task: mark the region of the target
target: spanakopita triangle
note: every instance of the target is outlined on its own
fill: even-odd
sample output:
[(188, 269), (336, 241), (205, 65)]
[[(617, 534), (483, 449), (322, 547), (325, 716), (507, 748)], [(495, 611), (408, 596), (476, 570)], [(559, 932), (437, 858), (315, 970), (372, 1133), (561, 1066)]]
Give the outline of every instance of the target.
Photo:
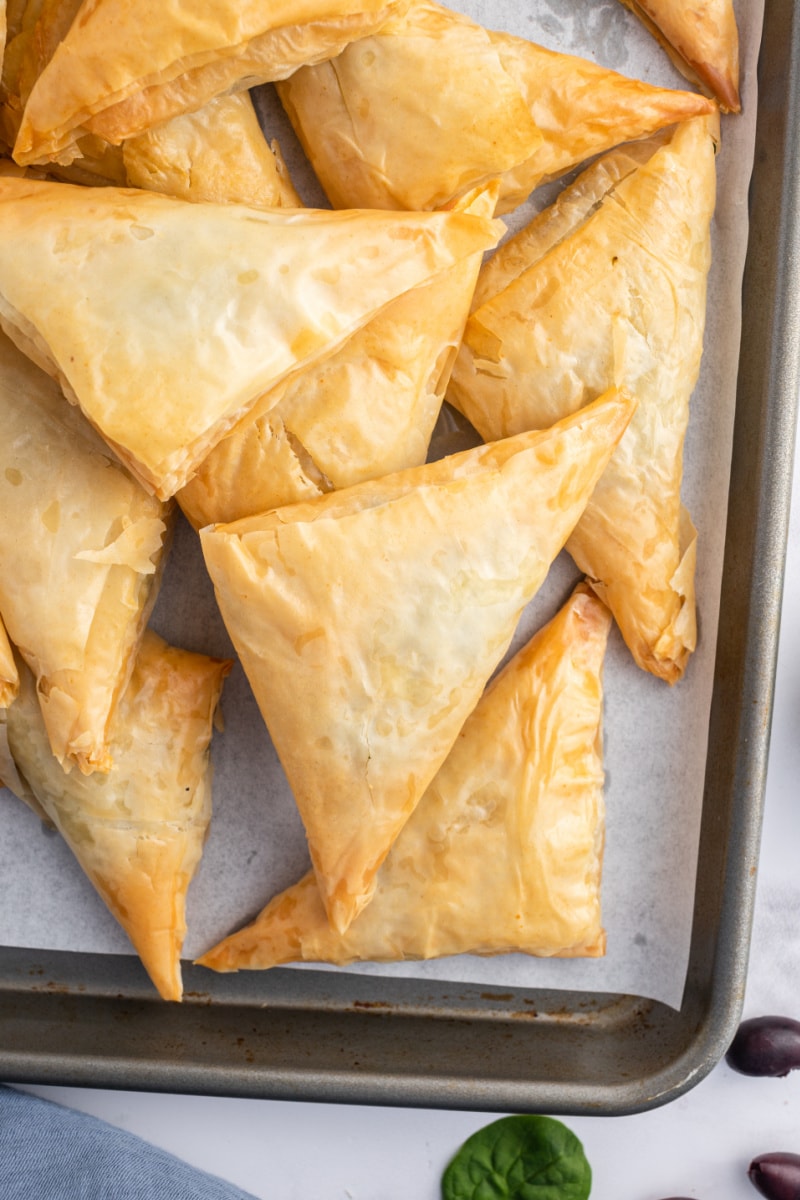
[[(207, 456), (192, 479), (176, 496), (180, 506), (196, 529), (206, 524), (231, 521), (278, 506), (312, 498), (332, 490), (424, 463), (466, 320), (482, 257), (480, 253), (464, 260), (390, 303), (330, 357), (294, 375), (279, 386), (278, 399), (270, 393)], [(491, 216), (497, 189), (486, 188), (455, 205), (462, 211)]]
[(331, 929), (313, 872), (272, 900), (254, 922), (208, 951), (199, 962), (217, 971), (258, 969), (296, 960), (333, 962), (425, 959), (460, 953), (493, 954), (512, 951), (548, 956), (598, 956), (605, 951), (600, 898), (604, 819), (602, 747), (602, 669), (611, 616), (597, 597), (581, 584), (554, 619), (531, 640), (491, 682), (378, 872), (373, 900), (343, 935)]
[(200, 531), (201, 543), (221, 612), (292, 788), (306, 830), (312, 862), (331, 924), (342, 933), (370, 899), (377, 870), (444, 758), (510, 642), (522, 610), (539, 587), (575, 523), (630, 418), (634, 402), (616, 389), (550, 430), (524, 434), (271, 512)]
[(638, 16), (664, 47), (675, 65), (691, 81), (697, 83), (718, 100), (723, 111), (740, 112), (738, 28), (732, 0), (706, 0), (701, 4), (690, 4), (682, 0), (622, 0), (623, 4)]
[(488, 30), (466, 17), (428, 0), (414, 0), (407, 14), (393, 17), (378, 32), (326, 63), (302, 69), (278, 85), (279, 96), (333, 206), (422, 209), (439, 207), (470, 188), (499, 177), (498, 213), (508, 212), (522, 202), (535, 187), (625, 140), (638, 138), (690, 116), (711, 111), (713, 102), (690, 92), (659, 88), (631, 79), (579, 57), (551, 51), (519, 37)]
[(34, 678), (23, 667), (20, 694), (5, 714), (5, 736), (21, 787), (10, 776), (4, 782), (58, 829), (99, 894), (127, 934), (162, 998), (179, 1001), (182, 993), (180, 954), (186, 930), (186, 893), (201, 856), (211, 814), (211, 782), (209, 750), (214, 718), (224, 678), (232, 664), (171, 647), (148, 629), (144, 635), (129, 684), (115, 711), (110, 735), (115, 769), (110, 777), (66, 775), (51, 754), (38, 706)]
[(65, 184), (2, 178), (0, 182), (0, 322), (20, 348), (53, 376), (144, 486), (166, 499), (187, 481), (210, 449), (268, 391), (293, 371), (329, 353), (391, 300), (454, 264), (496, 244), (503, 231), (502, 223), (459, 212), (400, 213), (265, 210), (231, 204), (196, 204), (153, 193), (110, 187), (89, 189)]
[(710, 231), (715, 202), (715, 157), (718, 141), (718, 118), (696, 118), (648, 141), (621, 148), (597, 162), (489, 262), (479, 282), (447, 396), (487, 439), (506, 436), (526, 428), (540, 428), (577, 409), (615, 382), (638, 396), (639, 407), (567, 547), (611, 609), (638, 665), (673, 683), (681, 676), (696, 641), (694, 581), (696, 534), (680, 500), (684, 441), (691, 397), (701, 362), (711, 250)]
[(107, 733), (110, 716), (130, 673), (134, 653), (155, 599), (171, 520), (170, 507), (153, 498), (129, 474), (74, 407), (67, 405), (57, 385), (0, 333), (0, 599), (0, 614), (9, 636), (36, 677), (37, 693), (53, 754), (66, 770), (76, 763), (82, 771), (109, 770), (111, 763)]
[(284, 0), (209, 0), (201, 6), (184, 0), (165, 5), (158, 0), (96, 0), (85, 4), (30, 91), (13, 154), (23, 164), (72, 161), (78, 154), (79, 137), (88, 132), (116, 144), (184, 112), (196, 110), (216, 96), (287, 76), (301, 64), (319, 62), (340, 52), (346, 44), (375, 30), (393, 13), (406, 7), (407, 0)]

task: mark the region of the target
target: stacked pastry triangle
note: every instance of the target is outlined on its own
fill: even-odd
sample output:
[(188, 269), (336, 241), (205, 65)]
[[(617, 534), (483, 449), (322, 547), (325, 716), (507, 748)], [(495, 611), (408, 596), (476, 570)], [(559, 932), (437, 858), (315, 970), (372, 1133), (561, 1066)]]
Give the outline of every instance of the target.
[(608, 603), (638, 664), (673, 683), (680, 676), (695, 642), (694, 583), (695, 533), (680, 501), (683, 441), (702, 352), (718, 132), (717, 119), (698, 117), (650, 140), (617, 150), (591, 167), (526, 229), (503, 246), (481, 277), (448, 395), (485, 438), (500, 438), (526, 428), (540, 428), (576, 409), (614, 382), (629, 388), (641, 401), (634, 420), (569, 542), (569, 550)]
[(414, 214), (265, 210), (235, 205), (190, 204), (157, 194), (110, 187), (89, 190), (64, 184), (0, 178), (0, 321), (21, 348), (51, 373), (144, 486), (166, 499), (189, 479), (212, 446), (269, 390), (296, 369), (328, 354), (393, 298), (450, 266), (496, 244), (502, 228), (498, 223), (460, 212)]
[(109, 770), (108, 726), (112, 710), (130, 674), (137, 644), (154, 601), (170, 518), (169, 508), (146, 493), (117, 461), (76, 410), (69, 406), (55, 383), (0, 334), (0, 420), (4, 432), (0, 447), (0, 614), (9, 636), (36, 677), (37, 693), (53, 754), (66, 768), (75, 763), (84, 771)]
[(362, 915), (342, 935), (331, 928), (313, 872), (273, 899), (253, 923), (204, 954), (199, 963), (219, 971), (262, 968), (300, 959), (338, 963), (439, 957), (457, 953), (495, 953), (516, 950), (538, 955), (587, 956), (603, 953), (605, 941), (600, 912), (600, 882), (603, 843), (602, 668), (611, 615), (587, 588), (579, 587), (553, 620), (496, 676), (464, 725), (457, 740), (378, 872), (374, 897)]
[[(154, 190), (185, 199), (244, 203), (274, 207), (295, 207), (300, 203), (276, 143), (269, 147), (260, 129), (249, 92), (241, 91), (213, 98), (196, 111), (182, 113), (115, 146), (95, 135), (85, 133), (78, 141), (79, 156), (71, 165), (48, 164), (50, 171), (64, 180), (89, 184), (110, 183)], [(0, 112), (0, 127), (9, 146), (13, 147), (30, 92), (72, 24), (82, 0), (45, 0), (24, 5), (12, 30), (3, 65)]]

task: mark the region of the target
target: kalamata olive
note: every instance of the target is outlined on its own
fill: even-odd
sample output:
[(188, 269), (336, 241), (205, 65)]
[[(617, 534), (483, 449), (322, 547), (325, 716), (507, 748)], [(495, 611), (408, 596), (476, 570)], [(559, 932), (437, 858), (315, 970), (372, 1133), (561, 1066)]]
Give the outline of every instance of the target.
[(746, 1075), (782, 1077), (800, 1066), (800, 1022), (787, 1017), (770, 1015), (748, 1019), (742, 1022), (726, 1054), (726, 1061), (731, 1068)]
[(748, 1172), (748, 1177), (758, 1191), (769, 1200), (800, 1200), (800, 1155), (786, 1152), (774, 1152), (758, 1156), (751, 1162)]

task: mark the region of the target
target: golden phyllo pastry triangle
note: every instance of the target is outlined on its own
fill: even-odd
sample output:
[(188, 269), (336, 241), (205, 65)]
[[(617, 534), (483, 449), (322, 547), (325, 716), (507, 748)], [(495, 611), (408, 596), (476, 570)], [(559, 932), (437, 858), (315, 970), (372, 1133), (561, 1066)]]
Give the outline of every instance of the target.
[(685, 0), (621, 0), (639, 18), (664, 46), (677, 68), (691, 81), (699, 84), (718, 100), (723, 111), (740, 112), (738, 29), (732, 0), (705, 0), (701, 3), (689, 3)]
[(13, 153), (20, 163), (70, 162), (76, 155), (79, 137), (87, 131), (115, 144), (184, 112), (196, 110), (215, 96), (286, 76), (303, 64), (318, 62), (336, 54), (352, 40), (365, 36), (406, 5), (406, 0), (273, 0), (266, 5), (258, 0), (208, 0), (202, 6), (183, 0), (168, 5), (150, 0), (133, 4), (126, 0), (94, 0), (83, 7), (30, 92)]
[(535, 187), (564, 175), (571, 169), (625, 141), (646, 137), (675, 123), (699, 116), (715, 116), (717, 104), (692, 92), (654, 86), (608, 70), (589, 60), (564, 55), (507, 34), (495, 33), (492, 38), (507, 70), (516, 78), (544, 138), (541, 149), (517, 169), (507, 171), (502, 182), (503, 201), (496, 211), (505, 213), (523, 201)]
[(187, 890), (201, 856), (211, 814), (211, 774), (208, 756), (214, 716), (229, 663), (170, 647), (149, 629), (144, 635), (128, 687), (121, 698), (112, 722), (111, 739), (114, 767), (109, 776), (66, 775), (52, 757), (36, 701), (35, 684), (29, 672), (23, 669), (20, 693), (5, 715), (7, 743), (20, 777), (35, 799), (34, 807), (57, 827), (115, 918), (121, 923), (162, 998), (178, 1001), (182, 995), (180, 954), (186, 930), (185, 909)]
[(83, 771), (110, 768), (107, 728), (111, 712), (129, 674), (135, 649), (155, 598), (170, 510), (142, 489), (73, 407), (66, 403), (56, 384), (0, 333), (0, 582), (0, 612), (10, 638), (37, 678), (37, 692), (54, 755), (66, 767), (76, 762)]
[(497, 253), (480, 280), (448, 396), (486, 438), (503, 437), (527, 428), (541, 428), (577, 409), (613, 383), (626, 387), (640, 400), (637, 412), (567, 547), (609, 605), (638, 664), (672, 683), (680, 677), (696, 639), (694, 591), (695, 533), (680, 501), (683, 441), (702, 352), (718, 132), (717, 118), (696, 118), (651, 141), (621, 148), (587, 170), (555, 203)]
[[(194, 526), (231, 521), (278, 506), (312, 498), (334, 489), (424, 463), (469, 308), (481, 261), (480, 253), (465, 259), (389, 304), (330, 357), (296, 374), (256, 404), (254, 410), (211, 451), (177, 499)], [(489, 217), (494, 207), (496, 189), (486, 189), (455, 206), (462, 211)]]
[(48, 370), (143, 484), (165, 499), (185, 483), (214, 444), (271, 388), (295, 369), (329, 353), (392, 299), (458, 262), (496, 244), (503, 230), (502, 223), (461, 213), (391, 213), (270, 210), (234, 205), (192, 204), (154, 193), (108, 187), (89, 189), (63, 184), (4, 178), (0, 180), (0, 321), (22, 349)]
[(615, 391), (549, 431), (525, 434), (251, 518), (201, 531), (202, 548), (224, 619), (284, 767), (306, 829), (312, 862), (332, 925), (342, 932), (369, 900), (379, 865), (449, 750), (511, 640), (522, 609), (535, 594), (577, 520), (631, 414), (632, 400)]
[(440, 207), (472, 187), (482, 185), (530, 158), (543, 141), (515, 80), (506, 72), (488, 31), (465, 16), (424, 0), (419, 0), (359, 46), (318, 67), (303, 68), (278, 88), (280, 97), (330, 201), (337, 207), (364, 206), (415, 210)]
[(393, 18), (380, 31), (322, 65), (302, 69), (278, 85), (280, 97), (327, 195), (335, 207), (433, 208), (494, 177), (501, 179), (497, 212), (507, 212), (523, 201), (536, 186), (625, 140), (641, 137), (691, 115), (710, 111), (713, 105), (704, 97), (634, 81), (581, 58), (551, 51), (520, 38), (491, 31), (431, 0), (415, 0), (406, 15)]
[(561, 610), (490, 684), (378, 873), (373, 900), (343, 935), (331, 930), (313, 873), (272, 900), (251, 925), (225, 939), (200, 959), (201, 964), (220, 971), (262, 968), (297, 960), (337, 963), (431, 958), (461, 953), (492, 954), (513, 951), (549, 956), (596, 956), (604, 953), (605, 937), (601, 921), (600, 888), (603, 845), (602, 667), (611, 618), (607, 609), (586, 587), (580, 586)]

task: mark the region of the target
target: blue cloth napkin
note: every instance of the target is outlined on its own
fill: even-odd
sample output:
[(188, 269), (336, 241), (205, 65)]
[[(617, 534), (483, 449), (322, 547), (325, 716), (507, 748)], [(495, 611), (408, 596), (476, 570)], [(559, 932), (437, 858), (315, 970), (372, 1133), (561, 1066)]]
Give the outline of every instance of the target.
[(96, 1118), (0, 1084), (0, 1197), (4, 1200), (255, 1200), (251, 1195), (226, 1182), (194, 1168), (174, 1156)]

